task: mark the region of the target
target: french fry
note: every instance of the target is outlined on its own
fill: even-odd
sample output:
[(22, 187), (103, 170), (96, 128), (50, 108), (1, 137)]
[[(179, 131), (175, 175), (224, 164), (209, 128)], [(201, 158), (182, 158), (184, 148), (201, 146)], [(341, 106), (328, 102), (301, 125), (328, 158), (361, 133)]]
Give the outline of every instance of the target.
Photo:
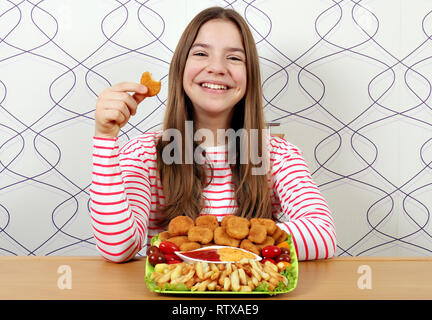
[(264, 267), (264, 271), (270, 275), (271, 277), (280, 279), (281, 280), (280, 278), (284, 277), (283, 276), (277, 272), (274, 271), (269, 265), (265, 265)]
[(198, 284), (198, 285), (197, 291), (201, 291), (200, 292), (206, 291), (208, 285), (211, 281), (208, 279)]
[(207, 289), (211, 291), (214, 291), (216, 289), (217, 283), (216, 281), (212, 281), (207, 285)]
[(213, 272), (210, 278), (212, 281), (218, 279), (221, 272), (215, 264), (211, 264), (210, 269), (211, 267), (212, 272)]
[(233, 291), (239, 291), (240, 289), (240, 284), (238, 270), (235, 270), (231, 273), (230, 277), (231, 285)]
[(243, 285), (247, 285), (247, 281), (246, 274), (243, 268), (238, 268), (238, 273), (240, 281), (240, 284)]
[(261, 263), (257, 263), (256, 261), (251, 261), (252, 266), (253, 270), (254, 270), (259, 273), (260, 276), (265, 280), (269, 280), (270, 276), (268, 273), (264, 272), (262, 268)]
[(279, 283), (280, 281), (276, 278), (271, 277), (268, 281), (270, 283), (276, 287)]
[(268, 290), (273, 291), (275, 289), (275, 285), (272, 284), (267, 281), (264, 281), (268, 284), (267, 285)]
[(271, 270), (277, 273), (278, 271), (278, 267), (273, 263), (269, 261), (266, 261), (264, 264), (264, 270), (267, 267), (268, 270)]
[(232, 265), (229, 261), (226, 265), (226, 271), (227, 271), (226, 273), (229, 277), (232, 272)]
[(160, 273), (164, 273), (165, 269), (170, 265), (163, 263), (158, 263), (160, 264), (156, 264), (155, 269), (154, 267), (155, 272)]
[(225, 291), (229, 291), (231, 286), (231, 282), (229, 277), (226, 277), (224, 280), (223, 290)]
[(175, 269), (172, 269), (170, 270), (164, 274), (156, 281), (159, 287), (161, 287), (165, 284), (170, 280), (171, 274), (174, 270)]
[(171, 274), (170, 277), (171, 282), (180, 277), (181, 275), (182, 270), (184, 265), (180, 264), (177, 264), (177, 265)]
[(248, 275), (247, 277), (247, 286), (251, 288), (251, 290), (254, 290), (256, 286), (253, 282), (252, 277), (251, 279)]
[(197, 281), (193, 275), (190, 279), (185, 282), (185, 284), (190, 290), (192, 287)]
[(196, 271), (196, 273), (199, 279), (203, 280), (204, 278), (203, 266), (202, 262), (197, 262), (195, 267)]
[(251, 279), (252, 282), (256, 287), (259, 286), (260, 281), (255, 276), (254, 275)]
[(246, 285), (242, 286), (240, 288), (241, 293), (242, 292), (251, 292), (252, 290), (252, 288)]
[(226, 269), (222, 271), (219, 277), (218, 281), (219, 285), (224, 286), (225, 280), (226, 276), (227, 278)]
[(182, 283), (186, 283), (190, 281), (190, 279), (192, 279), (195, 273), (195, 269), (193, 268), (191, 269), (190, 269), (189, 273), (178, 278), (170, 282), (173, 284)]
[(259, 272), (254, 268), (251, 269), (252, 277), (255, 278), (258, 282), (261, 281), (262, 278)]
[(209, 264), (206, 262), (202, 262), (203, 269), (203, 273), (206, 274), (209, 270)]

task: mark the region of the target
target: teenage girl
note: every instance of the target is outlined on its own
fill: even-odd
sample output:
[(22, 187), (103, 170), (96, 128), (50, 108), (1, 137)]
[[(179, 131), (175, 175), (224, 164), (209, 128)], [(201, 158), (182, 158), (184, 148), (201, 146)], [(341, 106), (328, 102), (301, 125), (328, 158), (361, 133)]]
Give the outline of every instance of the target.
[[(167, 107), (162, 131), (148, 132), (129, 141), (120, 148), (117, 137), (120, 130), (137, 111), (138, 106), (145, 98), (147, 88), (139, 83), (123, 82), (106, 89), (98, 98), (96, 107), (91, 200), (91, 218), (97, 249), (104, 258), (114, 262), (123, 262), (131, 259), (148, 245), (152, 236), (165, 230), (170, 220), (180, 214), (194, 218), (203, 214), (216, 215), (220, 221), (224, 216), (233, 214), (249, 218), (255, 217), (274, 218), (281, 229), (291, 234), (299, 260), (330, 258), (334, 255), (336, 244), (335, 227), (328, 205), (315, 184), (299, 149), (282, 138), (271, 136), (267, 144), (262, 142), (266, 128), (262, 108), (262, 91), (258, 55), (253, 37), (245, 20), (234, 10), (213, 7), (200, 12), (189, 24), (180, 39), (170, 64)], [(235, 140), (236, 160), (229, 162), (226, 156), (233, 143), (226, 145), (224, 133), (227, 129), (259, 132), (255, 144), (270, 163), (268, 171), (263, 174), (254, 174), (253, 170), (257, 166), (251, 161), (241, 161), (239, 139)], [(181, 161), (167, 163), (164, 149), (168, 146), (184, 160), (188, 150), (200, 150), (205, 157), (205, 163)], [(205, 129), (208, 134), (200, 144), (191, 140), (186, 131), (191, 122), (195, 133)], [(174, 129), (180, 133), (181, 140), (173, 145), (172, 140), (164, 138), (163, 132)]]

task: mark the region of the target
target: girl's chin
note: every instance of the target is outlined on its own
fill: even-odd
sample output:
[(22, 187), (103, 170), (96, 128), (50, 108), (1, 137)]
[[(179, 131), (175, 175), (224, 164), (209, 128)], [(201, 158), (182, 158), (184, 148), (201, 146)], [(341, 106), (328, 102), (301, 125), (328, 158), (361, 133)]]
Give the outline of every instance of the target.
[(209, 116), (213, 116), (216, 117), (229, 114), (233, 108), (233, 106), (229, 106), (223, 105), (225, 106), (213, 106), (201, 107), (199, 113), (205, 114)]

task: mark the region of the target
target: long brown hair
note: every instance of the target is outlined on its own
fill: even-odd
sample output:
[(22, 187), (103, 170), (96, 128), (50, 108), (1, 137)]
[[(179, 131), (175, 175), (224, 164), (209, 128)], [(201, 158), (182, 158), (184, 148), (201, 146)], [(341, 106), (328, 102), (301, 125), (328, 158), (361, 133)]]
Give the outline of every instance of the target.
[[(177, 46), (170, 64), (167, 107), (163, 125), (163, 131), (174, 128), (180, 131), (183, 143), (174, 151), (182, 153), (182, 164), (165, 164), (162, 155), (163, 148), (172, 142), (161, 139), (157, 142), (157, 165), (165, 199), (165, 205), (160, 208), (163, 214), (164, 220), (159, 222), (161, 226), (167, 225), (171, 219), (179, 215), (185, 215), (195, 219), (200, 213), (204, 205), (202, 191), (211, 181), (213, 174), (211, 169), (211, 178), (207, 179), (205, 166), (195, 163), (187, 164), (185, 160), (186, 154), (190, 149), (195, 150), (197, 144), (186, 137), (185, 131), (186, 121), (193, 120), (192, 105), (182, 86), (184, 69), (191, 48), (202, 25), (207, 22), (214, 19), (220, 19), (233, 22), (239, 30), (242, 37), (246, 58), (247, 86), (245, 95), (235, 107), (230, 127), (236, 131), (240, 129), (258, 129), (257, 149), (260, 157), (268, 153), (262, 139), (263, 131), (266, 127), (262, 107), (262, 91), (258, 55), (253, 36), (245, 20), (236, 11), (219, 7), (211, 7), (200, 12), (188, 25), (182, 35)], [(232, 180), (234, 186), (236, 203), (239, 207), (235, 214), (244, 217), (271, 217), (271, 206), (269, 186), (267, 174), (252, 175), (253, 164), (249, 161), (245, 164), (240, 163), (239, 144), (237, 139), (236, 144), (236, 164), (231, 164)]]

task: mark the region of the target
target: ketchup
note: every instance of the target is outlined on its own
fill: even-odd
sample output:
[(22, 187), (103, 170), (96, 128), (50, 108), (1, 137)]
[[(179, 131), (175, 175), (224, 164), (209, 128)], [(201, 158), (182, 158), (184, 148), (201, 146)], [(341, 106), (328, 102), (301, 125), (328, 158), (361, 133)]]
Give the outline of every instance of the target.
[(220, 258), (219, 254), (217, 253), (217, 249), (202, 249), (204, 250), (200, 250), (189, 252), (182, 252), (183, 255), (188, 257), (190, 258), (203, 260), (212, 261), (221, 261)]

